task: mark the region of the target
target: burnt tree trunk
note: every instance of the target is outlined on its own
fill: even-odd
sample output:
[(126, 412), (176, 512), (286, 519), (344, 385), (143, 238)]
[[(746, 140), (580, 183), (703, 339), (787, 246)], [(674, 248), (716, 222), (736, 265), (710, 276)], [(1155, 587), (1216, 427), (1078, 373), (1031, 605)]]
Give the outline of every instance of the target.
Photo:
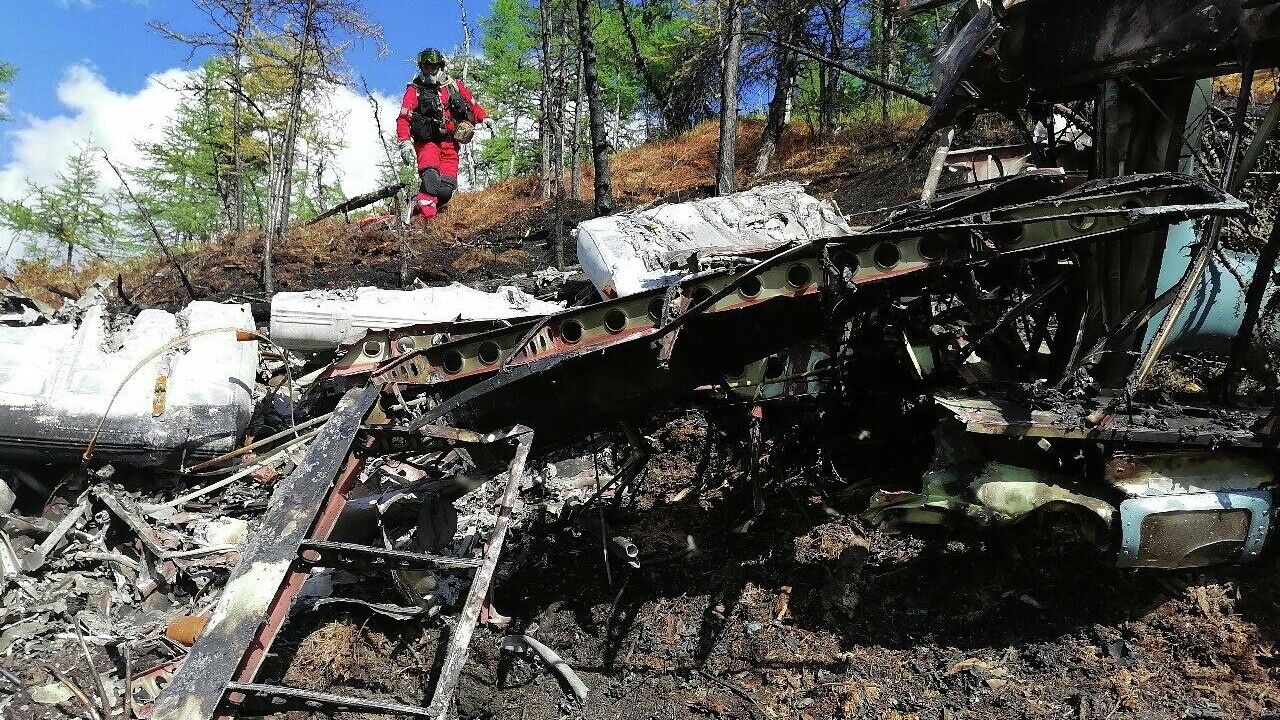
[[(819, 91), (818, 126), (819, 138), (824, 141), (830, 138), (835, 128), (838, 102), (837, 98), (841, 76), (839, 71), (822, 63), (819, 67), (820, 86)], [(847, 2), (843, 0), (825, 3), (823, 9), (826, 16), (829, 34), (827, 52), (827, 57), (840, 63), (843, 58), (844, 19)], [(872, 0), (873, 4), (880, 0)]]
[(540, 176), (541, 198), (548, 199), (552, 197), (551, 164), (552, 141), (551, 122), (552, 103), (550, 96), (552, 88), (550, 34), (550, 0), (539, 0), (539, 23), (541, 50), (541, 72), (539, 133), (540, 149)]
[(244, 58), (245, 38), (248, 32), (253, 12), (252, 0), (244, 0), (236, 16), (236, 24), (232, 37), (231, 78), (234, 88), (231, 94), (232, 104), (231, 132), (232, 174), (230, 185), (232, 196), (230, 226), (235, 233), (243, 233), (245, 226), (245, 193), (242, 145), (243, 111), (244, 73), (243, 66)]
[(723, 56), (719, 144), (717, 164), (717, 194), (726, 195), (736, 191), (735, 161), (738, 120), (738, 75), (741, 56), (743, 14), (738, 0), (727, 0), (725, 10), (725, 50)]
[(571, 132), (572, 144), (570, 151), (570, 171), (571, 175), (570, 194), (574, 200), (582, 200), (582, 172), (580, 156), (581, 136), (581, 124), (583, 105), (585, 101), (584, 95), (582, 54), (579, 50), (576, 81), (577, 87), (574, 112)]
[(611, 150), (606, 128), (607, 112), (603, 105), (596, 63), (596, 57), (590, 22), (589, 0), (577, 0), (578, 20), (582, 61), (584, 91), (588, 102), (590, 120), (589, 124), (594, 168), (594, 212), (597, 216), (611, 214), (614, 210), (614, 203), (608, 157)]
[[(565, 189), (564, 177), (565, 107), (567, 43), (560, 42), (555, 67), (555, 83), (552, 95), (552, 104), (555, 109), (553, 114), (552, 165), (554, 208), (554, 249), (557, 268), (563, 268), (567, 261), (565, 250), (567, 232), (564, 209)], [(562, 13), (560, 19), (560, 31), (567, 34), (569, 22), (567, 15)]]
[(674, 134), (681, 129), (681, 124), (675, 116), (672, 106), (670, 89), (658, 81), (641, 51), (638, 40), (630, 19), (628, 0), (616, 0), (623, 29), (632, 52), (633, 59), (644, 83), (645, 88), (653, 98), (662, 119), (661, 135), (665, 137)]
[(1272, 278), (1277, 261), (1280, 257), (1280, 217), (1273, 224), (1270, 235), (1259, 255), (1256, 268), (1246, 292), (1244, 312), (1239, 330), (1231, 344), (1229, 360), (1224, 371), (1222, 393), (1227, 400), (1231, 399), (1235, 390), (1235, 383), (1254, 335), (1261, 312), (1262, 305), (1267, 289), (1273, 285)]
[[(778, 142), (788, 121), (790, 101), (798, 66), (796, 54), (786, 44), (775, 44), (775, 67), (776, 71), (774, 92), (768, 108), (766, 121), (756, 159), (752, 177), (759, 177), (766, 172), (776, 152)], [(802, 9), (788, 15), (779, 30), (784, 41), (791, 44), (797, 40), (804, 17)]]
[(269, 202), (270, 221), (264, 239), (264, 247), (262, 263), (263, 289), (268, 296), (274, 293), (273, 268), (273, 246), (283, 243), (286, 238), (291, 213), (292, 173), (295, 160), (297, 140), (301, 124), (302, 102), (307, 76), (308, 48), (313, 41), (316, 30), (315, 25), (316, 0), (307, 0), (303, 9), (302, 25), (296, 62), (291, 69), (293, 77), (280, 161), (271, 191), (272, 196)]

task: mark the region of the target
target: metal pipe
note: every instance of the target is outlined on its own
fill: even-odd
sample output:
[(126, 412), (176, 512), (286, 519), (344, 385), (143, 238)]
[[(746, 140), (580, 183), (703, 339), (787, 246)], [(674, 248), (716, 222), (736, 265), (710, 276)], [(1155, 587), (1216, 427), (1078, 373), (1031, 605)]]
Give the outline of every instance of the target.
[[(1200, 249), (1179, 286), (1177, 294), (1152, 341), (1126, 385), (1126, 392), (1131, 395), (1142, 385), (1165, 347), (1175, 326), (1205, 270), (1217, 247), (1222, 228), (1223, 220), (1221, 215), (1215, 215), (1209, 222), (1207, 231), (1203, 237)], [(1228, 152), (1227, 163), (1223, 174), (1222, 189), (1228, 193), (1236, 191), (1242, 183), (1244, 173), (1237, 173), (1238, 169), (1248, 170), (1237, 162), (1247, 109), (1250, 101), (1254, 71), (1251, 52), (1247, 50), (1234, 121), (1233, 132)]]

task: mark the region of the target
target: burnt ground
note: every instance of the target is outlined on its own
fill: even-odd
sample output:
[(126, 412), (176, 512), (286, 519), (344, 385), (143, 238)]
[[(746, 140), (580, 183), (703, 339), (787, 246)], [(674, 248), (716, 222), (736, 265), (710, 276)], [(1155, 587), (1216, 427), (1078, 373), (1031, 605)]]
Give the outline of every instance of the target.
[[(606, 512), (609, 535), (629, 535), (641, 549), (641, 568), (605, 567), (595, 511), (577, 523), (544, 522), (522, 529), (504, 555), (494, 599), (497, 610), (514, 618), (510, 629), (478, 631), (457, 700), (460, 717), (469, 718), (965, 718), (1260, 718), (1280, 716), (1280, 568), (1274, 551), (1257, 565), (1204, 572), (1144, 573), (1114, 569), (1111, 560), (1064, 528), (1048, 525), (989, 534), (950, 532), (903, 534), (865, 526), (856, 514), (863, 496), (827, 471), (765, 469), (765, 513), (742, 532), (751, 511), (750, 489), (731, 453), (716, 452), (699, 472), (707, 429), (697, 416), (684, 416), (650, 428), (660, 447), (635, 494)], [(298, 686), (422, 703), (443, 651), (441, 624), (392, 621), (378, 616), (341, 612), (300, 617), (280, 646), (273, 673)], [(526, 632), (559, 652), (592, 690), (581, 706), (542, 665), (498, 651), (503, 632)], [(689, 536), (697, 552), (685, 555)]]
[[(765, 513), (743, 532), (732, 532), (751, 516), (751, 496), (738, 456), (720, 457), (699, 472), (707, 429), (696, 414), (644, 427), (660, 446), (633, 497), (606, 512), (610, 534), (631, 536), (643, 553), (639, 570), (604, 564), (598, 525), (545, 521), (514, 532), (496, 582), (495, 606), (514, 620), (511, 629), (479, 631), (457, 698), (462, 717), (471, 718), (944, 718), (1280, 718), (1280, 560), (1273, 549), (1256, 565), (1207, 571), (1143, 573), (1114, 569), (1109, 558), (1061, 527), (1025, 527), (999, 533), (899, 533), (867, 525), (858, 518), (870, 486), (855, 469), (843, 480), (824, 467), (765, 467)], [(440, 621), (395, 621), (364, 611), (323, 609), (297, 618), (277, 646), (269, 671), (293, 686), (424, 704), (448, 634)], [(427, 282), (488, 280), (544, 267), (555, 260), (549, 234), (554, 217), (545, 203), (498, 215), (480, 199), (456, 209), (455, 222), (480, 214), (496, 216), (471, 235), (436, 228), (411, 235), (411, 271)], [(850, 137), (848, 153), (801, 147), (774, 179), (798, 177), (850, 214), (892, 205), (917, 196), (925, 167), (894, 161), (902, 140)], [(393, 233), (332, 224), (300, 235), (276, 257), (281, 289), (367, 284), (398, 286), (398, 239)], [(233, 238), (186, 260), (198, 287), (212, 298), (259, 298), (254, 238)], [(672, 151), (659, 169), (639, 163), (621, 196), (628, 207), (658, 195), (678, 200), (701, 196), (712, 143)], [(505, 632), (526, 632), (559, 652), (592, 690), (581, 707), (542, 665), (497, 650)], [(125, 272), (125, 290), (141, 305), (181, 304), (187, 300), (167, 268), (152, 262)], [(93, 684), (71, 637), (61, 633), (47, 658), (85, 689)], [(0, 667), (38, 685), (54, 679), (40, 667), (0, 657)], [(653, 187), (642, 184), (668, 168), (692, 166), (688, 178)], [(63, 718), (85, 710), (73, 700), (26, 717)], [(95, 664), (123, 673), (122, 657), (94, 646)], [(367, 578), (363, 586), (373, 594), (390, 593), (385, 578)], [(531, 197), (527, 186), (492, 202)], [(174, 654), (135, 660), (134, 670)], [(175, 609), (153, 609), (161, 624)], [(861, 470), (884, 475), (875, 460)], [(690, 536), (698, 552), (685, 553)]]

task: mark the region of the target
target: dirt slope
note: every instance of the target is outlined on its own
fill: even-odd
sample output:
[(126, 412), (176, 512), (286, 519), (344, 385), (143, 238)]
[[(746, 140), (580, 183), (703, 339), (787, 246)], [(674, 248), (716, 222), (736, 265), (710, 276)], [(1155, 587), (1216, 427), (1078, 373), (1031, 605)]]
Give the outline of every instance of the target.
[[(406, 239), (411, 274), (429, 283), (491, 279), (554, 265), (554, 202), (541, 199), (536, 177), (519, 177), (482, 190), (458, 194), (445, 212), (425, 229), (412, 229)], [(905, 202), (917, 194), (924, 175), (923, 159), (904, 165), (899, 154), (919, 118), (906, 116), (889, 128), (872, 123), (845, 130), (827, 142), (819, 143), (805, 127), (791, 127), (783, 138), (774, 167), (758, 183), (790, 178), (811, 182), (812, 192), (835, 199), (847, 213)], [(340, 219), (295, 229), (274, 255), (278, 291), (362, 284), (390, 288), (399, 286), (400, 234), (383, 229), (364, 229)], [(620, 152), (611, 159), (615, 197), (620, 210), (649, 203), (705, 197), (713, 190), (718, 126), (707, 122), (682, 135)], [(158, 257), (144, 257), (116, 266), (93, 263), (74, 274), (39, 263), (20, 265), (14, 278), (20, 289), (57, 304), (59, 293), (74, 295), (100, 274), (123, 275), (123, 291), (140, 306), (176, 306), (189, 300), (172, 267)], [(258, 269), (262, 249), (260, 232), (228, 237), (182, 256), (181, 261), (202, 299), (264, 299)], [(746, 170), (754, 165), (761, 123), (746, 121), (742, 129), (738, 159), (741, 185), (750, 186)], [(583, 181), (586, 198), (565, 201), (567, 230), (589, 215), (592, 174), (588, 166)], [(566, 243), (569, 263), (574, 261), (571, 241)]]

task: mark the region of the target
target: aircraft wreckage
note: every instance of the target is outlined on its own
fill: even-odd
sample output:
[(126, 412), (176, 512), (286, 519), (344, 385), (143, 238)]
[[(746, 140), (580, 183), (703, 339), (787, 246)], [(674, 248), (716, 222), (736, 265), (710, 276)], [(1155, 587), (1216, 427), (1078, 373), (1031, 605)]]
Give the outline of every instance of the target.
[[(859, 228), (793, 183), (589, 221), (577, 229), (578, 254), (596, 295), (593, 302), (551, 306), (512, 287), (485, 294), (463, 287), (280, 295), (273, 301), (270, 345), (314, 352), (337, 347), (337, 360), (309, 374), (310, 388), (330, 403), (287, 431), (214, 458), (246, 426), (244, 395), (233, 393), (234, 419), (209, 423), (208, 400), (220, 381), (201, 368), (165, 364), (180, 340), (124, 341), (131, 353), (95, 396), (102, 418), (128, 411), (139, 423), (87, 422), (21, 416), (35, 382), (8, 396), (16, 420), (59, 427), (58, 448), (105, 438), (103, 456), (119, 461), (182, 459), (188, 470), (245, 468), (197, 492), (228, 483), (305, 444), (305, 453), (278, 485), (186, 659), (145, 673), (135, 712), (162, 720), (203, 720), (232, 716), (261, 704), (446, 717), (477, 625), (496, 612), (486, 600), (530, 456), (614, 422), (628, 427), (632, 453), (601, 491), (622, 492), (643, 468), (649, 450), (629, 423), (671, 402), (740, 407), (755, 419), (802, 402), (840, 408), (822, 415), (829, 436), (869, 428), (922, 448), (917, 489), (877, 491), (866, 515), (879, 522), (996, 526), (1048, 511), (1066, 512), (1124, 568), (1178, 568), (1247, 561), (1260, 555), (1271, 530), (1279, 425), (1274, 412), (1227, 401), (1190, 406), (1142, 394), (1143, 382), (1165, 347), (1204, 336), (1204, 317), (1226, 315), (1229, 336), (1240, 323), (1235, 299), (1204, 292), (1221, 228), (1251, 212), (1235, 195), (1276, 127), (1276, 104), (1248, 138), (1239, 112), (1221, 165), (1197, 167), (1198, 79), (1229, 72), (1251, 73), (1280, 59), (1280, 4), (1263, 1), (1059, 2), (963, 3), (937, 52), (936, 93), (915, 150), (941, 136), (921, 202), (891, 209), (881, 223)], [(401, 592), (431, 592), (414, 583), (441, 570), (473, 572), (426, 708), (259, 683), (261, 666), (316, 567), (392, 569)], [(457, 523), (450, 501), (488, 482), (495, 508), (486, 543), (468, 554), (443, 553)], [(953, 150), (955, 132), (983, 112), (1004, 113), (1026, 128), (1027, 145)], [(99, 486), (88, 493), (137, 532), (161, 570), (190, 559), (165, 547), (145, 521), (182, 505), (131, 508)], [(410, 509), (434, 541), (404, 547), (368, 541), (382, 514)], [(242, 320), (239, 308), (216, 351), (244, 377), (242, 348), (263, 337)], [(187, 431), (162, 433), (135, 429), (171, 410), (163, 398), (194, 399)], [(582, 699), (588, 692), (549, 648), (528, 642)], [(42, 333), (63, 344), (71, 329), (7, 328), (15, 344)], [(158, 316), (150, 321), (200, 332), (196, 308), (180, 321)], [(77, 332), (102, 345), (96, 314)], [(31, 449), (7, 440), (0, 451), (18, 461)], [(636, 547), (617, 537), (614, 550), (633, 561)], [(903, 3), (906, 13), (953, 3)]]

